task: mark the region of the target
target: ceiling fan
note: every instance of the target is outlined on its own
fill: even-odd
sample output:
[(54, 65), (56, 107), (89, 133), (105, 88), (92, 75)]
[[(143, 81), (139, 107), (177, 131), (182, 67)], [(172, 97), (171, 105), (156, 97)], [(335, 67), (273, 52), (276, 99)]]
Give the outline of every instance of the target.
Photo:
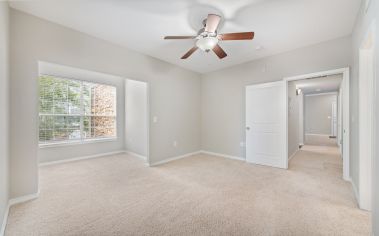
[(197, 36), (165, 36), (164, 39), (197, 39), (194, 47), (190, 49), (187, 53), (182, 56), (181, 59), (186, 59), (190, 56), (199, 48), (207, 53), (211, 50), (221, 59), (227, 56), (225, 52), (218, 44), (219, 41), (232, 40), (252, 40), (254, 37), (254, 32), (242, 32), (234, 33), (218, 34), (217, 29), (221, 19), (220, 15), (212, 14), (208, 14), (208, 18), (203, 21), (204, 28), (200, 29)]

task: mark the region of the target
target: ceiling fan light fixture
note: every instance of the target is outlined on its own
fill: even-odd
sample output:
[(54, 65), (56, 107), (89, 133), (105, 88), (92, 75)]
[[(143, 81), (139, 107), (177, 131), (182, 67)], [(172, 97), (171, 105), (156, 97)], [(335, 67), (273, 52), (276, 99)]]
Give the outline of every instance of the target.
[(218, 43), (218, 41), (219, 41), (217, 37), (200, 37), (196, 42), (196, 46), (202, 50), (205, 51), (209, 51), (213, 49)]

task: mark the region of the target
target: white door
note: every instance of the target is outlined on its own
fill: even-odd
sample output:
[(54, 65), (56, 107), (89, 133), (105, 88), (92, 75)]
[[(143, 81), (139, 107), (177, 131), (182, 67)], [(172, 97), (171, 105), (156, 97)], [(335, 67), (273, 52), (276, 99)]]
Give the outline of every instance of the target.
[(251, 163), (275, 167), (284, 168), (288, 167), (286, 151), (287, 150), (286, 137), (286, 104), (287, 100), (285, 94), (285, 82), (283, 81), (249, 86), (246, 87), (246, 161)]

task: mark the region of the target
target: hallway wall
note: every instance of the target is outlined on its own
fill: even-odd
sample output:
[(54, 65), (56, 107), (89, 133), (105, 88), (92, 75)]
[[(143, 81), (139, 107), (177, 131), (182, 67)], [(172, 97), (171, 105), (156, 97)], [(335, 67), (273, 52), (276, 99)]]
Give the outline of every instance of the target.
[(305, 107), (304, 105), (305, 112), (305, 134), (312, 134), (331, 135), (331, 126), (332, 106), (332, 102), (337, 100), (337, 94), (318, 94), (316, 95), (305, 95)]
[(303, 96), (301, 95), (297, 95), (296, 92), (296, 85), (294, 81), (288, 83), (288, 158), (292, 158), (290, 157), (299, 149), (300, 135), (299, 129), (300, 127), (300, 118), (299, 114), (300, 110), (299, 104), (300, 96)]

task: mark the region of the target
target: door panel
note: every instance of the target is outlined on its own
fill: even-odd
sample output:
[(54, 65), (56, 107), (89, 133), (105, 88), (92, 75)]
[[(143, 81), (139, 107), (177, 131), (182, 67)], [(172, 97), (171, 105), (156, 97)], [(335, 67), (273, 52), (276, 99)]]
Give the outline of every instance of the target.
[(249, 86), (246, 87), (246, 158), (247, 162), (264, 165), (282, 168), (287, 168), (286, 151), (285, 125), (286, 109), (285, 89), (284, 82), (280, 80), (280, 82), (269, 83)]

